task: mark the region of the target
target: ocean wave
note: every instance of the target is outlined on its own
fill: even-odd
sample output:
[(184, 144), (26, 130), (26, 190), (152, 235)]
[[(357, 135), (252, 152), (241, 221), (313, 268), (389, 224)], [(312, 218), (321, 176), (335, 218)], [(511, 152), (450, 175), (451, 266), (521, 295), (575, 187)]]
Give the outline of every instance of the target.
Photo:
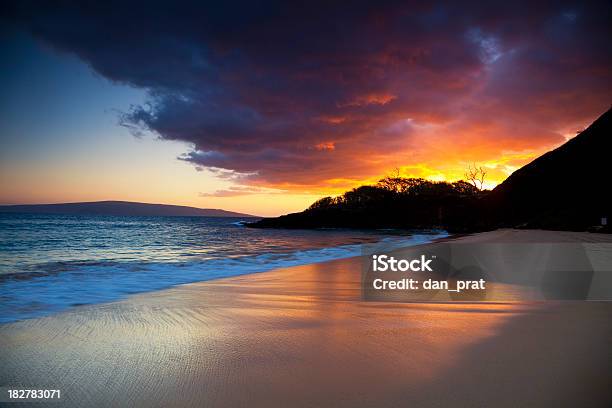
[[(37, 270), (9, 275), (5, 275), (0, 283), (0, 322), (4, 323), (47, 315), (61, 311), (73, 306), (109, 302), (119, 300), (131, 294), (159, 290), (182, 284), (267, 271), (274, 269), (321, 262), (357, 256), (362, 253), (363, 244), (351, 244), (325, 248), (301, 250), (285, 253), (265, 253), (257, 255), (243, 256), (183, 262), (101, 262), (78, 261), (72, 262), (56, 262), (38, 266)], [(434, 239), (444, 237), (445, 233), (433, 232), (429, 234), (418, 234), (405, 237), (385, 238), (378, 242), (386, 248), (410, 246), (429, 242)]]

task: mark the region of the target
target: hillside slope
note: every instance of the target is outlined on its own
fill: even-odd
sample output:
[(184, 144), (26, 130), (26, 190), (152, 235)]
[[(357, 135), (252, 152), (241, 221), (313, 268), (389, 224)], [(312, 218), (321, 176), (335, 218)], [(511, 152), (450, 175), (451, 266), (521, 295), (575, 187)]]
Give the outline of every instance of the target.
[(561, 146), (543, 155), (516, 171), (492, 191), (488, 198), (496, 214), (496, 219), (505, 225), (515, 226), (520, 225), (531, 228), (541, 228), (583, 230), (600, 223), (602, 216), (612, 217), (612, 186), (612, 109), (605, 113), (578, 135)]

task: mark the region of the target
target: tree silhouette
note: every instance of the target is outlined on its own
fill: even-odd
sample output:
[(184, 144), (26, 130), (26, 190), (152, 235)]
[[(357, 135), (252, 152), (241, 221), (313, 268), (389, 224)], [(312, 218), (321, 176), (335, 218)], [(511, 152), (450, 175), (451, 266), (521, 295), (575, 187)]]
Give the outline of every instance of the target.
[(469, 183), (482, 192), (483, 188), (484, 182), (487, 172), (483, 167), (477, 166), (474, 162), (473, 166), (468, 164), (468, 168), (464, 174), (465, 177)]

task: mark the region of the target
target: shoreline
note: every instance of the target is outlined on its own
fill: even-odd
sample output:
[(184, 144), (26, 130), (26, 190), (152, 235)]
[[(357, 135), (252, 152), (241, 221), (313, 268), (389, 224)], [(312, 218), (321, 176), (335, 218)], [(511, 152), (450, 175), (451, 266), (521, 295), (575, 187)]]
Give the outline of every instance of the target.
[[(612, 302), (385, 303), (361, 301), (359, 258), (349, 258), (182, 285), (158, 291), (136, 294), (117, 302), (81, 306), (50, 316), (0, 325), (1, 355), (0, 384), (9, 386), (62, 388), (62, 401), (67, 406), (122, 405), (149, 406), (448, 406), (607, 406), (612, 401), (606, 381), (611, 378)], [(596, 234), (503, 230), (458, 238), (464, 242), (536, 241), (544, 239), (566, 242), (609, 242)]]
[[(180, 285), (271, 271), (277, 269), (324, 262), (360, 256), (364, 245), (380, 245), (386, 242), (391, 246), (400, 248), (435, 242), (436, 237), (449, 235), (445, 231), (424, 230), (405, 235), (372, 236), (375, 241), (361, 243), (348, 241), (343, 243), (329, 242), (330, 246), (297, 247), (284, 252), (267, 251), (248, 253), (240, 257), (215, 257), (205, 260), (187, 260), (175, 262), (149, 261), (135, 261), (125, 262), (101, 261), (68, 263), (67, 268), (59, 264), (60, 272), (54, 272), (58, 262), (50, 262), (43, 271), (7, 274), (0, 274), (0, 298), (4, 299), (0, 307), (0, 324), (54, 315), (71, 309), (75, 307), (117, 302), (136, 294), (144, 294), (172, 288)], [(39, 304), (35, 299), (44, 299)]]

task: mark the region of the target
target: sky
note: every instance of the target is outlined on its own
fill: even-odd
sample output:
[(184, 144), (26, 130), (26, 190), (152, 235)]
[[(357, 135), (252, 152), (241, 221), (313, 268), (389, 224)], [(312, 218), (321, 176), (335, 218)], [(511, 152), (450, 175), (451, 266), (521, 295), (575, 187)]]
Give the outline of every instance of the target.
[(486, 187), (493, 187), (518, 168), (569, 139), (609, 108), (612, 101), (612, 7), (609, 2), (409, 2), (310, 2), (300, 5), (281, 2), (113, 2), (95, 5), (70, 2), (52, 6), (45, 2), (7, 2), (0, 23), (0, 204), (124, 200), (221, 208), (261, 215), (274, 215), (301, 210), (321, 196), (337, 194), (359, 185), (371, 183), (398, 170), (403, 176), (452, 181), (462, 178), (467, 167), (474, 164), (487, 168)]

